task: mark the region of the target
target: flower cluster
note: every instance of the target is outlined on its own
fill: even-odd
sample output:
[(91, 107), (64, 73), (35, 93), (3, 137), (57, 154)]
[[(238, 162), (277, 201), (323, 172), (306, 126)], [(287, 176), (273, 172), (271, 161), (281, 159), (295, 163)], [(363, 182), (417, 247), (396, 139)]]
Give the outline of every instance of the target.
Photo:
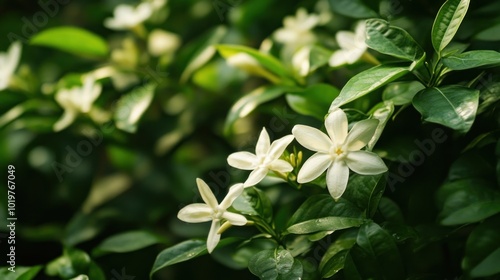
[[(287, 146), (295, 139), (304, 147), (315, 152), (303, 165), (298, 172), (297, 183), (301, 184), (310, 182), (317, 178), (326, 171), (326, 185), (331, 196), (336, 200), (340, 198), (346, 189), (349, 177), (349, 170), (362, 175), (374, 175), (386, 172), (387, 168), (382, 159), (375, 153), (360, 149), (365, 147), (373, 137), (379, 121), (375, 119), (368, 119), (356, 122), (349, 132), (347, 116), (342, 109), (337, 109), (329, 113), (325, 120), (325, 126), (327, 134), (313, 127), (302, 125), (295, 125), (292, 131), (292, 135), (287, 135), (271, 143), (269, 135), (264, 127), (256, 143), (255, 154), (244, 151), (236, 152), (228, 156), (227, 161), (230, 166), (244, 170), (252, 170), (244, 183), (239, 183), (232, 186), (223, 201), (219, 204), (207, 184), (201, 179), (196, 180), (200, 194), (205, 204), (197, 203), (187, 205), (179, 211), (178, 218), (183, 221), (192, 223), (212, 221), (207, 241), (208, 252), (212, 252), (220, 240), (221, 231), (231, 225), (241, 226), (247, 224), (247, 220), (243, 215), (227, 211), (227, 210), (242, 192), (248, 187), (254, 186), (261, 182), (270, 171), (283, 175), (293, 171), (294, 167), (291, 163), (281, 158)], [(284, 175), (284, 179), (289, 177)]]

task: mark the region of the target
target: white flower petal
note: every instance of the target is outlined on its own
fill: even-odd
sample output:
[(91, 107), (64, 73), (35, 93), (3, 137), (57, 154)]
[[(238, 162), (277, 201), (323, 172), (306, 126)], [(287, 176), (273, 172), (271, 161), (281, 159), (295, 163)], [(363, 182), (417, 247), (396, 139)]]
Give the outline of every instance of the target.
[(288, 162), (284, 160), (280, 159), (277, 159), (272, 162), (271, 162), (269, 166), (268, 166), (270, 170), (279, 172), (283, 173), (292, 171), (293, 170), (293, 166)]
[(330, 138), (325, 134), (319, 130), (315, 128), (303, 125), (295, 125), (292, 130), (292, 134), (296, 137), (295, 138), (301, 145), (310, 150), (320, 152), (328, 153), (331, 146), (332, 146), (332, 142)]
[(207, 249), (210, 254), (215, 248), (219, 242), (220, 240), (221, 235), (217, 233), (219, 230), (221, 225), (219, 220), (213, 220), (211, 226), (208, 236), (207, 241)]
[(345, 64), (348, 63), (349, 59), (349, 51), (343, 50), (336, 50), (332, 55), (329, 60), (329, 65), (332, 67), (337, 67)]
[(311, 181), (317, 178), (331, 165), (332, 161), (330, 155), (321, 153), (316, 153), (307, 160), (303, 165), (298, 174), (297, 181), (299, 183), (306, 183)]
[(377, 119), (369, 119), (363, 120), (358, 122), (353, 126), (348, 135), (346, 141), (347, 149), (350, 151), (355, 151), (359, 150), (365, 146), (370, 141), (374, 134), (379, 122)]
[(288, 135), (274, 141), (271, 145), (268, 153), (268, 157), (274, 159), (279, 158), (283, 153), (288, 145), (294, 140), (294, 136), (292, 135)]
[(256, 155), (259, 156), (263, 156), (267, 154), (270, 148), (270, 139), (268, 134), (265, 128), (263, 128), (261, 132), (258, 140), (256, 144)]
[(255, 168), (257, 164), (257, 156), (249, 152), (235, 152), (237, 153), (230, 154), (227, 159), (228, 164), (233, 167), (244, 170), (251, 170)]
[(5, 65), (0, 66), (1, 67), (6, 67), (6, 68), (11, 75), (13, 74), (19, 62), (21, 54), (22, 46), (21, 42), (17, 41), (11, 44), (8, 50), (7, 60), (7, 64)]
[(78, 113), (77, 112), (73, 110), (68, 109), (66, 110), (65, 110), (61, 118), (54, 124), (53, 129), (56, 132), (60, 131), (64, 129), (74, 122), (73, 121), (76, 119)]
[(349, 169), (346, 164), (342, 161), (335, 161), (332, 165), (327, 171), (326, 177), (328, 190), (331, 196), (336, 200), (341, 197), (345, 190), (348, 182), (349, 176)]
[(194, 223), (204, 222), (212, 220), (212, 210), (208, 205), (201, 203), (195, 203), (186, 206), (179, 211), (177, 217), (181, 220), (185, 222)]
[(247, 222), (247, 221), (246, 217), (240, 214), (229, 212), (224, 212), (222, 216), (225, 219), (231, 223), (232, 225), (241, 226), (245, 225)]
[(348, 131), (348, 121), (346, 115), (342, 109), (337, 109), (329, 114), (325, 120), (325, 126), (328, 133), (332, 141), (337, 145), (342, 145), (347, 137)]
[(350, 31), (338, 31), (336, 34), (336, 40), (339, 45), (342, 48), (340, 49), (344, 49), (348, 50), (356, 48), (355, 39), (355, 33), (354, 33)]
[(224, 210), (224, 211), (231, 206), (235, 199), (240, 196), (244, 189), (244, 185), (242, 183), (238, 183), (238, 184), (233, 185), (229, 190), (227, 194), (220, 204), (218, 209)]
[(216, 209), (218, 205), (218, 202), (216, 198), (210, 188), (202, 179), (198, 178), (197, 177), (196, 181), (198, 188), (198, 189), (203, 200), (207, 205), (211, 207), (211, 209)]
[(251, 172), (248, 178), (244, 183), (245, 187), (248, 187), (253, 186), (257, 184), (264, 179), (268, 172), (268, 168), (260, 167)]
[(376, 154), (371, 152), (363, 151), (355, 151), (347, 153), (346, 162), (349, 168), (355, 172), (362, 175), (374, 175), (382, 173), (387, 171), (388, 169), (382, 159)]

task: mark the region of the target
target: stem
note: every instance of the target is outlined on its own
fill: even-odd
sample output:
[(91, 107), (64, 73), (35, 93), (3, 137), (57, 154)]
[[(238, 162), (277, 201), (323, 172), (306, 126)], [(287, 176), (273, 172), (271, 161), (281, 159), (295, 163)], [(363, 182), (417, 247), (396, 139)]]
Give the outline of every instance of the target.
[(377, 66), (381, 64), (376, 58), (367, 51), (365, 51), (361, 57), (362, 60)]

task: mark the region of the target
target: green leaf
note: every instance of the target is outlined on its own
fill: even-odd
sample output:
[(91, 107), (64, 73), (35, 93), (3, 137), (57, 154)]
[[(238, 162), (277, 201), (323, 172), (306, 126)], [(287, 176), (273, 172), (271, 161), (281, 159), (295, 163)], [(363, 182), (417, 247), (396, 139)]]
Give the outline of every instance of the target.
[[(207, 254), (206, 241), (202, 240), (187, 240), (166, 249), (159, 253), (156, 258), (155, 262), (151, 270), (150, 275), (151, 276), (156, 272), (161, 269), (168, 266), (185, 261)], [(239, 240), (238, 238), (226, 238), (221, 240), (217, 246), (219, 248), (233, 243)]]
[(337, 13), (348, 17), (357, 18), (366, 18), (377, 17), (378, 14), (367, 6), (360, 0), (330, 0), (329, 2), (331, 7), (333, 11)]
[(97, 35), (81, 28), (65, 26), (67, 27), (57, 27), (48, 29), (40, 32), (31, 38), (30, 43), (32, 45), (44, 46), (49, 47), (79, 55), (103, 57), (107, 55), (108, 51), (108, 47), (106, 41)]
[(357, 231), (347, 231), (337, 238), (335, 240), (328, 248), (320, 261), (319, 268), (321, 271), (322, 278), (327, 278), (331, 277), (344, 267), (346, 258), (349, 250), (356, 242), (356, 235)]
[(242, 214), (251, 216), (254, 215), (258, 216), (264, 219), (269, 223), (272, 219), (273, 215), (272, 210), (272, 206), (271, 202), (266, 194), (262, 191), (257, 188), (251, 187), (245, 189), (245, 191), (233, 202), (232, 207), (236, 210)]
[(478, 40), (487, 41), (499, 41), (500, 39), (500, 24), (496, 24), (484, 30), (483, 30), (474, 36), (474, 39)]
[(295, 260), (289, 251), (282, 249), (271, 249), (262, 251), (255, 255), (249, 262), (248, 267), (251, 272), (262, 280), (273, 280), (278, 279), (282, 280), (293, 279), (301, 279), (303, 272), (303, 268), (301, 262), (297, 260)]
[(462, 70), (474, 68), (484, 66), (494, 66), (500, 64), (500, 53), (495, 51), (489, 50), (480, 50), (476, 51), (471, 51), (455, 55), (453, 55), (443, 58), (443, 64), (447, 67), (453, 70)]
[(208, 34), (207, 38), (199, 38), (203, 39), (203, 43), (197, 49), (190, 59), (181, 75), (180, 82), (184, 83), (190, 78), (193, 73), (199, 69), (209, 61), (216, 54), (216, 49), (214, 45), (219, 43), (224, 38), (227, 33), (227, 27), (222, 25), (215, 28)]
[(389, 84), (384, 90), (381, 98), (385, 101), (391, 101), (397, 106), (410, 104), (415, 95), (420, 91), (426, 87), (417, 81), (411, 81), (409, 82), (397, 82)]
[(478, 90), (456, 85), (452, 85), (439, 88), (434, 87), (425, 89), (416, 94), (413, 100), (413, 105), (421, 114), (424, 120), (429, 122), (441, 124), (463, 133), (469, 131), (473, 123), (475, 118), (479, 100), (479, 92)]
[(14, 271), (16, 272), (14, 272), (8, 269), (11, 267), (4, 267), (0, 268), (0, 279), (5, 280), (29, 280), (34, 279), (42, 268), (42, 267), (43, 266), (39, 265), (37, 266), (29, 267), (19, 266), (15, 266)]
[(372, 150), (382, 134), (385, 127), (387, 123), (388, 123), (394, 112), (394, 103), (391, 101), (385, 101), (376, 105), (370, 110), (371, 118), (379, 120), (376, 130), (372, 138), (367, 145), (367, 150), (370, 151)]
[(247, 94), (238, 100), (231, 108), (226, 118), (224, 130), (225, 134), (230, 135), (234, 124), (238, 119), (246, 117), (248, 115), (255, 109), (260, 105), (264, 103), (277, 98), (284, 94), (288, 90), (292, 88), (288, 87), (270, 85), (272, 86), (262, 86), (258, 88)]
[(345, 193), (343, 194), (343, 198), (349, 201), (355, 205), (360, 209), (366, 211), (366, 217), (372, 217), (378, 208), (378, 204), (384, 192), (386, 184), (385, 176), (383, 174), (377, 175), (367, 175), (351, 174)]
[(339, 93), (338, 89), (330, 85), (326, 84), (315, 84), (300, 92), (291, 92), (286, 95), (286, 99), (290, 107), (295, 111), (301, 114), (315, 117), (320, 120), (323, 120), (326, 113), (332, 101), (337, 97)]
[(432, 43), (436, 53), (441, 54), (441, 52), (451, 41), (455, 35), (460, 26), (460, 25), (466, 14), (469, 6), (470, 0), (447, 0), (441, 7), (435, 19), (432, 29)]
[(293, 225), (288, 228), (286, 232), (294, 234), (307, 234), (316, 232), (321, 231), (334, 231), (353, 227), (357, 227), (366, 222), (368, 220), (357, 218), (335, 217), (324, 217), (301, 222)]
[(500, 261), (500, 240), (497, 235), (500, 231), (500, 215), (487, 220), (483, 223), (478, 225), (471, 233), (468, 238), (466, 244), (464, 257), (462, 263), (462, 269), (470, 273), (470, 277), (485, 277), (500, 273), (500, 268), (498, 265)]
[(290, 219), (288, 223), (289, 226), (302, 222), (319, 218), (330, 217), (362, 218), (363, 215), (360, 209), (353, 203), (341, 197), (337, 202), (330, 195), (322, 194), (320, 195), (314, 195), (308, 198), (297, 210)]
[(330, 110), (337, 108), (347, 103), (357, 99), (379, 88), (384, 85), (393, 81), (403, 76), (409, 72), (408, 67), (398, 67), (383, 65), (379, 65), (364, 71), (351, 78), (342, 89), (338, 97), (333, 102), (331, 105)]
[(453, 189), (449, 191), (444, 203), (443, 209), (439, 215), (441, 225), (457, 225), (478, 222), (500, 212), (500, 192), (491, 188), (487, 182), (480, 180), (474, 180), (472, 185), (470, 180), (461, 180), (453, 183)]
[(390, 199), (386, 197), (382, 197), (379, 202), (379, 209), (378, 207), (379, 212), (384, 219), (385, 221), (397, 223), (404, 223), (404, 218), (402, 212), (400, 208), (395, 202)]
[(131, 133), (135, 133), (137, 129), (137, 124), (144, 113), (147, 110), (153, 99), (154, 93), (156, 88), (156, 84), (151, 83), (133, 90), (129, 93), (123, 96), (118, 100), (117, 105), (114, 115), (116, 127), (127, 132)]
[(147, 247), (154, 244), (161, 243), (161, 240), (156, 236), (146, 231), (131, 231), (123, 233), (117, 234), (107, 238), (103, 241), (94, 249), (98, 254), (110, 252), (111, 253), (122, 253), (134, 251)]
[(310, 69), (309, 69), (311, 72), (327, 64), (333, 52), (325, 48), (321, 47), (322, 46), (313, 45), (311, 48), (309, 57)]
[(423, 57), (425, 53), (423, 49), (418, 44), (404, 29), (395, 26), (391, 26), (387, 21), (380, 19), (370, 19), (366, 21), (366, 32), (367, 36), (366, 43), (369, 47), (381, 53), (385, 54), (406, 60), (413, 61), (417, 61)]
[(381, 274), (385, 276), (384, 279), (392, 279), (396, 280), (405, 278), (403, 267), (404, 267), (398, 249), (394, 240), (390, 234), (375, 223), (367, 223), (362, 225), (358, 233), (357, 241), (357, 245), (370, 257), (373, 262), (371, 266), (374, 266)]
[(218, 45), (217, 49), (222, 56), (227, 59), (236, 54), (240, 53), (244, 53), (249, 55), (259, 62), (263, 67), (280, 77), (288, 80), (292, 78), (292, 77), (289, 71), (278, 59), (273, 56), (258, 51), (258, 50), (243, 46), (237, 45)]

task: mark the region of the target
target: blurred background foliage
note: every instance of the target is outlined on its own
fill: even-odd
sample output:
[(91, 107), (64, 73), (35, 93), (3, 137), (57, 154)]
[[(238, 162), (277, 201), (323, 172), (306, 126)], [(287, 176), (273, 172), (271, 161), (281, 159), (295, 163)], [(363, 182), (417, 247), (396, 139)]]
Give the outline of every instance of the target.
[[(282, 26), (284, 16), (294, 15), (301, 6), (310, 12), (332, 12), (333, 17), (328, 23), (314, 29), (322, 46), (329, 49), (337, 48), (334, 38), (335, 31), (352, 29), (356, 20), (338, 10), (333, 12), (322, 1), (248, 0), (169, 0), (156, 19), (145, 23), (146, 30), (160, 28), (179, 35), (180, 47), (171, 55), (157, 57), (147, 54), (145, 42), (124, 31), (115, 31), (105, 28), (103, 23), (118, 4), (137, 2), (116, 0), (94, 1), (71, 0), (57, 6), (59, 10), (42, 25), (37, 25), (35, 15), (43, 9), (32, 0), (0, 1), (0, 50), (7, 50), (10, 44), (6, 34), (14, 33), (27, 39), (46, 29), (61, 26), (76, 26), (100, 35), (109, 45), (112, 53), (123, 46), (123, 40), (132, 40), (137, 48), (137, 63), (131, 71), (137, 79), (134, 85), (119, 91), (108, 77), (102, 80), (103, 92), (95, 104), (102, 108), (115, 108), (116, 102), (133, 88), (153, 84), (155, 88), (152, 101), (134, 128), (121, 130), (113, 121), (96, 122), (81, 115), (66, 129), (54, 133), (53, 126), (63, 112), (52, 97), (56, 89), (72, 85), (72, 75), (85, 73), (109, 65), (109, 59), (75, 55), (41, 46), (24, 44), (18, 74), (24, 89), (8, 89), (0, 93), (0, 117), (12, 108), (30, 101), (22, 114), (12, 119), (3, 118), (0, 128), (0, 166), (14, 165), (16, 169), (16, 265), (29, 267), (48, 264), (60, 257), (86, 252), (109, 280), (123, 272), (145, 280), (159, 251), (185, 239), (206, 236), (208, 224), (188, 225), (176, 219), (177, 211), (185, 205), (199, 200), (194, 178), (204, 178), (221, 198), (229, 184), (245, 180), (244, 173), (230, 169), (226, 162), (226, 156), (237, 150), (252, 150), (261, 126), (275, 125), (273, 139), (289, 134), (294, 124), (301, 123), (321, 127), (323, 120), (293, 112), (283, 97), (265, 103), (227, 130), (226, 119), (231, 106), (245, 94), (266, 83), (264, 79), (249, 75), (228, 65), (218, 53), (196, 61), (211, 44), (237, 44), (256, 48)], [(491, 182), (498, 180), (499, 147), (494, 145), (498, 138), (499, 114), (497, 109), (477, 117), (471, 132), (462, 137), (444, 127), (447, 142), (436, 145), (436, 150), (403, 181), (392, 184), (385, 193), (400, 209), (405, 223), (430, 236), (416, 253), (411, 252), (404, 236), (400, 245), (410, 275), (424, 275), (422, 279), (459, 279), (463, 254), (467, 249), (465, 239), (475, 227), (467, 225), (452, 229), (436, 224), (441, 205), (435, 193), (444, 181), (459, 177), (478, 178)], [(429, 34), (435, 15), (444, 1), (415, 0), (387, 1), (362, 1), (396, 25), (408, 31), (425, 50), (432, 50)], [(421, 123), (420, 114), (411, 108), (402, 111), (387, 126), (376, 148), (397, 169), (417, 147), (414, 139), (428, 139), (437, 125)], [(472, 1), (470, 10), (455, 39), (473, 49), (498, 49), (500, 18), (500, 4), (494, 1)], [(228, 262), (222, 253), (216, 251), (213, 255), (166, 268), (155, 274), (154, 279), (255, 279), (248, 271)], [(306, 84), (325, 83), (341, 88), (350, 77), (367, 68), (368, 64), (355, 64), (335, 69), (324, 67), (307, 77)], [(266, 190), (279, 207), (275, 212), (290, 217), (297, 206), (286, 203), (301, 195), (290, 188), (273, 187)], [(119, 252), (126, 242), (110, 245), (104, 241), (116, 234), (139, 231), (150, 246), (135, 251)], [(382, 94), (381, 90), (351, 106), (364, 114), (377, 103)], [(6, 218), (6, 192), (1, 191), (0, 222)], [(497, 82), (498, 68), (488, 71), (486, 87)], [(452, 76), (450, 83), (470, 78), (470, 71)], [(279, 58), (279, 43), (275, 43), (269, 52)], [(459, 153), (477, 138), (469, 152)], [(248, 236), (242, 229), (232, 229), (237, 235)], [(377, 53), (380, 62), (391, 59)], [(3, 265), (4, 251), (5, 239), (1, 239)], [(2, 222), (0, 230), (7, 232), (6, 224)], [(41, 273), (39, 279), (51, 279)], [(124, 55), (130, 59), (133, 51)], [(496, 133), (477, 137), (491, 131)], [(498, 86), (493, 94), (500, 94)]]

